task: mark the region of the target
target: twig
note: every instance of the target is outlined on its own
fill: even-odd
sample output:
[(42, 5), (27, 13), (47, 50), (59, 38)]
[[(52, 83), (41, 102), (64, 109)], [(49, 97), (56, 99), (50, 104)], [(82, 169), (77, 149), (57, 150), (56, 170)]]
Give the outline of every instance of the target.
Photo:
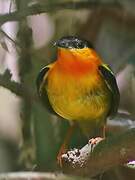
[(16, 46), (20, 47), (19, 43), (15, 40), (10, 37), (7, 33), (0, 28), (0, 33), (1, 33), (9, 40), (15, 45), (18, 45)]
[(31, 15), (34, 15), (47, 12), (53, 12), (57, 10), (68, 9), (91, 9), (99, 7), (109, 7), (111, 8), (116, 7), (114, 8), (119, 7), (117, 8), (121, 7), (119, 3), (114, 2), (106, 3), (86, 0), (85, 1), (73, 2), (75, 1), (65, 2), (60, 2), (58, 3), (57, 1), (53, 3), (48, 4), (44, 3), (38, 4), (40, 3), (33, 4), (28, 7), (22, 11), (16, 11), (9, 13), (1, 15), (0, 16), (0, 23), (1, 25), (6, 22), (9, 21), (17, 21)]
[(6, 72), (2, 75), (0, 75), (0, 86), (1, 86), (8, 89), (9, 90), (16, 95), (20, 97), (23, 97), (25, 100), (25, 98), (27, 99), (28, 97), (32, 99), (33, 101), (37, 101), (38, 99), (38, 95), (36, 94), (28, 88), (26, 89), (23, 85), (23, 84), (16, 82), (11, 80), (11, 75), (9, 71), (7, 69)]
[(66, 154), (62, 155), (63, 164), (64, 170), (67, 174), (68, 173), (76, 175), (87, 176), (92, 177), (104, 172), (115, 166), (120, 165), (121, 165), (135, 159), (135, 139), (134, 141), (135, 133), (135, 128), (131, 129), (124, 133), (111, 137), (107, 138), (99, 143), (94, 149), (92, 153), (91, 144), (88, 144), (81, 149), (80, 150), (76, 150), (70, 151)]
[(0, 175), (0, 179), (7, 180), (19, 180), (17, 179), (26, 180), (40, 180), (38, 179), (42, 180), (93, 180), (91, 179), (86, 178), (84, 179), (84, 178), (72, 176), (66, 175), (59, 173), (48, 173), (32, 172), (15, 172), (13, 173), (1, 173)]
[(14, 81), (11, 81), (11, 75), (9, 71), (8, 70), (2, 75), (0, 75), (0, 86), (2, 86), (8, 89), (15, 94), (21, 97), (25, 94), (24, 93), (22, 85)]
[(107, 128), (106, 126), (107, 133), (114, 133), (114, 131), (116, 135), (117, 134), (124, 132), (129, 129), (134, 128), (135, 128), (135, 121), (131, 114), (129, 114), (126, 112), (118, 112), (117, 116), (113, 119), (111, 120), (107, 120)]

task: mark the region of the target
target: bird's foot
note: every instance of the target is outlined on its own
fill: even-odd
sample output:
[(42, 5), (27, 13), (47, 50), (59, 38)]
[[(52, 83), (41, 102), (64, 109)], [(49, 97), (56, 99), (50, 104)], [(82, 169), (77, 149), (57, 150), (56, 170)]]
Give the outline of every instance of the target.
[(98, 144), (98, 143), (104, 139), (105, 138), (97, 137), (95, 138), (91, 138), (88, 143), (94, 145)]
[(60, 167), (62, 167), (62, 155), (66, 153), (67, 152), (67, 148), (65, 144), (64, 143), (61, 147), (57, 156), (57, 162)]
[(94, 149), (97, 144), (101, 141), (105, 139), (106, 138), (97, 137), (95, 138), (91, 138), (88, 142), (89, 145), (90, 143), (91, 147), (91, 151), (92, 153)]

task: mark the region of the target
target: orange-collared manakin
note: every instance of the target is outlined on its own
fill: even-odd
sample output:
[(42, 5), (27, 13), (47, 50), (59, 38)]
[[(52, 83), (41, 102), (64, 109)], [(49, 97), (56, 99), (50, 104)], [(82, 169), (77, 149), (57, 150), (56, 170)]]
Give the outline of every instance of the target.
[[(112, 117), (117, 113), (120, 97), (119, 91), (114, 74), (107, 64), (106, 65), (98, 55), (90, 43), (87, 41), (74, 36), (68, 36), (62, 38), (55, 42), (55, 44), (58, 48), (57, 60), (53, 63), (46, 66), (41, 70), (37, 78), (37, 86), (39, 95), (49, 111), (53, 113), (57, 114), (72, 123), (70, 124), (78, 124), (87, 137), (93, 131), (97, 131), (97, 129), (102, 129), (102, 134), (108, 116)], [(66, 137), (69, 142), (69, 135)]]

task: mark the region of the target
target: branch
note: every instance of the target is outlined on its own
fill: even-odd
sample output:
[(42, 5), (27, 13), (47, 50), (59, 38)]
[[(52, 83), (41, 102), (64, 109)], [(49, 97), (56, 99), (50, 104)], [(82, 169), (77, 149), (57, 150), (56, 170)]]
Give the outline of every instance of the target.
[(36, 101), (38, 100), (38, 95), (32, 91), (28, 88), (27, 89), (23, 86), (24, 85), (17, 82), (11, 80), (11, 75), (9, 71), (10, 70), (6, 70), (4, 74), (0, 75), (0, 86), (1, 86), (8, 89), (9, 90), (13, 93), (20, 97), (22, 97), (27, 100), (29, 98), (31, 98), (31, 100)]
[(135, 159), (135, 128), (129, 130), (122, 134), (107, 138), (94, 147), (94, 150), (91, 145), (92, 144), (89, 144), (85, 145), (82, 149), (78, 150), (76, 149), (67, 153), (63, 155), (62, 154), (62, 159), (64, 172), (76, 175), (83, 176), (87, 176), (92, 177), (104, 172), (115, 166), (121, 165)]
[(2, 75), (0, 75), (0, 86), (2, 86), (8, 89), (15, 94), (22, 97), (24, 94), (23, 88), (22, 85), (14, 81), (11, 81), (11, 75), (9, 71), (7, 69), (6, 72)]
[(9, 36), (6, 32), (1, 29), (0, 28), (0, 33), (4, 36), (14, 44), (20, 46), (18, 43), (19, 42), (17, 42)]
[(120, 112), (120, 110), (117, 114), (117, 115), (114, 119), (108, 120), (107, 121), (107, 125), (106, 127), (107, 133), (114, 133), (114, 131), (116, 135), (117, 134), (127, 131), (126, 130), (132, 129), (130, 128), (135, 128), (135, 121), (133, 117), (133, 115), (129, 114), (127, 113), (129, 112)]
[(33, 4), (26, 8), (22, 11), (16, 11), (9, 13), (1, 15), (0, 16), (0, 23), (1, 25), (6, 22), (9, 21), (17, 21), (28, 16), (32, 15), (41, 14), (39, 13), (53, 12), (57, 10), (68, 9), (87, 9), (101, 7), (111, 7), (109, 8), (118, 7), (119, 9), (120, 5), (121, 4), (114, 2), (107, 3), (101, 2), (103, 3), (96, 1), (98, 2), (86, 0), (85, 1), (73, 2), (75, 1), (63, 2), (59, 2), (59, 4), (56, 0), (54, 3), (47, 3), (49, 4), (44, 3), (38, 4), (40, 3)]
[(43, 180), (64, 180), (62, 179), (67, 180), (93, 180), (91, 179), (86, 178), (84, 179), (83, 177), (83, 179), (80, 177), (71, 176), (62, 174), (63, 173), (48, 173), (32, 172), (15, 172), (13, 173), (1, 173), (0, 175), (0, 179), (11, 180), (25, 179), (26, 180), (40, 180), (38, 179)]

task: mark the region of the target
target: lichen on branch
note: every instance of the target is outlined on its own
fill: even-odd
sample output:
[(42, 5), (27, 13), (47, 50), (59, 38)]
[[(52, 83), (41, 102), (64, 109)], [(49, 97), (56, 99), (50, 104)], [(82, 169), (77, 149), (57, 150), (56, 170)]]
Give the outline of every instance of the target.
[(118, 135), (119, 134), (107, 138), (98, 143), (92, 151), (91, 147), (92, 149), (91, 143), (86, 145), (82, 148), (78, 150), (76, 149), (66, 153), (66, 154), (62, 155), (63, 169), (65, 173), (68, 173), (76, 175), (92, 177), (104, 172), (110, 169), (119, 165), (123, 165), (131, 160), (135, 160), (135, 139), (134, 141), (135, 133), (135, 128), (134, 128), (125, 132)]

